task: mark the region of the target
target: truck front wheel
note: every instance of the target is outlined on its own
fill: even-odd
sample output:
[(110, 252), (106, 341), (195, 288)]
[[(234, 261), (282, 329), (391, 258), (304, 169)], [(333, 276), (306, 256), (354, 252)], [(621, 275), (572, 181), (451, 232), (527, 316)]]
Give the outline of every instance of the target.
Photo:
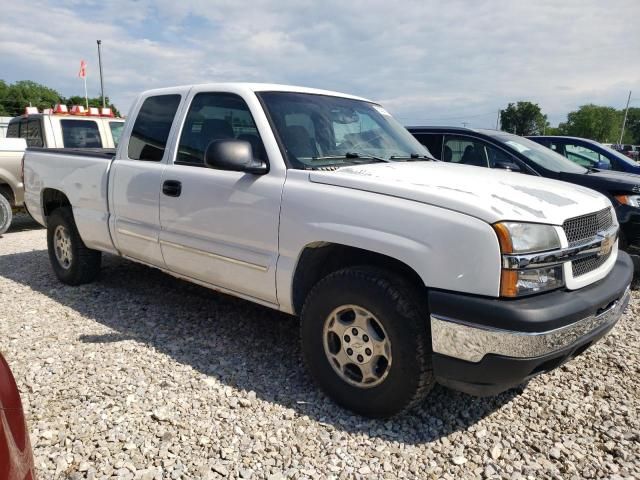
[(60, 281), (69, 285), (78, 285), (91, 282), (99, 275), (101, 263), (101, 252), (86, 247), (77, 230), (72, 211), (69, 207), (63, 207), (55, 210), (49, 217), (47, 221), (47, 239), (49, 258), (54, 272)]
[(427, 311), (416, 289), (402, 277), (384, 270), (366, 267), (353, 267), (336, 272), (324, 278), (313, 288), (306, 301), (302, 313), (301, 337), (303, 355), (308, 368), (320, 387), (339, 404), (359, 414), (371, 417), (389, 417), (410, 408), (423, 399), (435, 383), (431, 366)]
[(0, 192), (0, 235), (6, 232), (9, 228), (11, 224), (12, 220), (12, 208), (10, 203), (8, 199)]

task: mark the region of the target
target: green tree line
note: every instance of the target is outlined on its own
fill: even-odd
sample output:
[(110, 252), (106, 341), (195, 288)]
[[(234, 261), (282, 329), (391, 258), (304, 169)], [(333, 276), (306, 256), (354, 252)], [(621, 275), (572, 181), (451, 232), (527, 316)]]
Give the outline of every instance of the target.
[[(576, 110), (568, 113), (566, 122), (562, 122), (556, 127), (551, 127), (538, 104), (526, 101), (520, 101), (516, 103), (509, 103), (507, 107), (500, 111), (501, 130), (521, 135), (565, 135), (586, 138), (605, 143), (618, 143), (624, 115), (624, 110), (619, 110), (612, 107), (592, 104), (583, 105)], [(640, 107), (629, 108), (623, 139), (624, 144), (640, 144)]]
[[(77, 95), (69, 97), (65, 97), (55, 90), (41, 84), (27, 80), (18, 81), (12, 84), (10, 84), (0, 79), (0, 116), (17, 116), (23, 114), (26, 106), (33, 106), (41, 110), (46, 108), (50, 108), (59, 103), (69, 105), (85, 105), (85, 97)], [(102, 107), (102, 101), (101, 97), (88, 98), (89, 107)], [(106, 105), (110, 107), (116, 116), (120, 116), (120, 112), (110, 101), (108, 97), (105, 97)]]

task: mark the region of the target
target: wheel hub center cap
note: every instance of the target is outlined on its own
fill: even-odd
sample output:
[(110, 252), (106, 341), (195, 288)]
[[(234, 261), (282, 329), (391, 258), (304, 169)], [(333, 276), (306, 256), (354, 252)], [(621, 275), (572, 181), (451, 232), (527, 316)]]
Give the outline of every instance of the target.
[(352, 362), (362, 365), (370, 361), (373, 353), (373, 343), (371, 339), (364, 330), (358, 327), (349, 327), (344, 329), (342, 343), (344, 351)]

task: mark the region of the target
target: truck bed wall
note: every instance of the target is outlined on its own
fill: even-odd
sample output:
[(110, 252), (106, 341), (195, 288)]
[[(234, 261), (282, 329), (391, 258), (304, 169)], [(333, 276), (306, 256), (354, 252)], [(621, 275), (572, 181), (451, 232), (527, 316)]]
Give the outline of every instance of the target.
[(47, 225), (44, 212), (43, 197), (45, 182), (47, 188), (58, 190), (65, 194), (71, 203), (77, 227), (81, 237), (88, 247), (101, 250), (115, 252), (109, 231), (108, 196), (108, 184), (109, 172), (112, 160), (109, 156), (102, 153), (89, 156), (78, 152), (70, 154), (65, 151), (38, 149), (28, 149), (25, 155), (25, 202), (32, 216), (42, 225)]

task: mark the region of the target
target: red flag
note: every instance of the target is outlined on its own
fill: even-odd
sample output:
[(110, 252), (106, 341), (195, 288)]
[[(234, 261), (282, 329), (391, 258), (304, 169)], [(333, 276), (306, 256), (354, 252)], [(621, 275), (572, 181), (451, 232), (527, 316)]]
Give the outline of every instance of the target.
[(80, 69), (78, 75), (79, 78), (86, 78), (86, 62), (83, 60), (81, 60), (80, 65)]

